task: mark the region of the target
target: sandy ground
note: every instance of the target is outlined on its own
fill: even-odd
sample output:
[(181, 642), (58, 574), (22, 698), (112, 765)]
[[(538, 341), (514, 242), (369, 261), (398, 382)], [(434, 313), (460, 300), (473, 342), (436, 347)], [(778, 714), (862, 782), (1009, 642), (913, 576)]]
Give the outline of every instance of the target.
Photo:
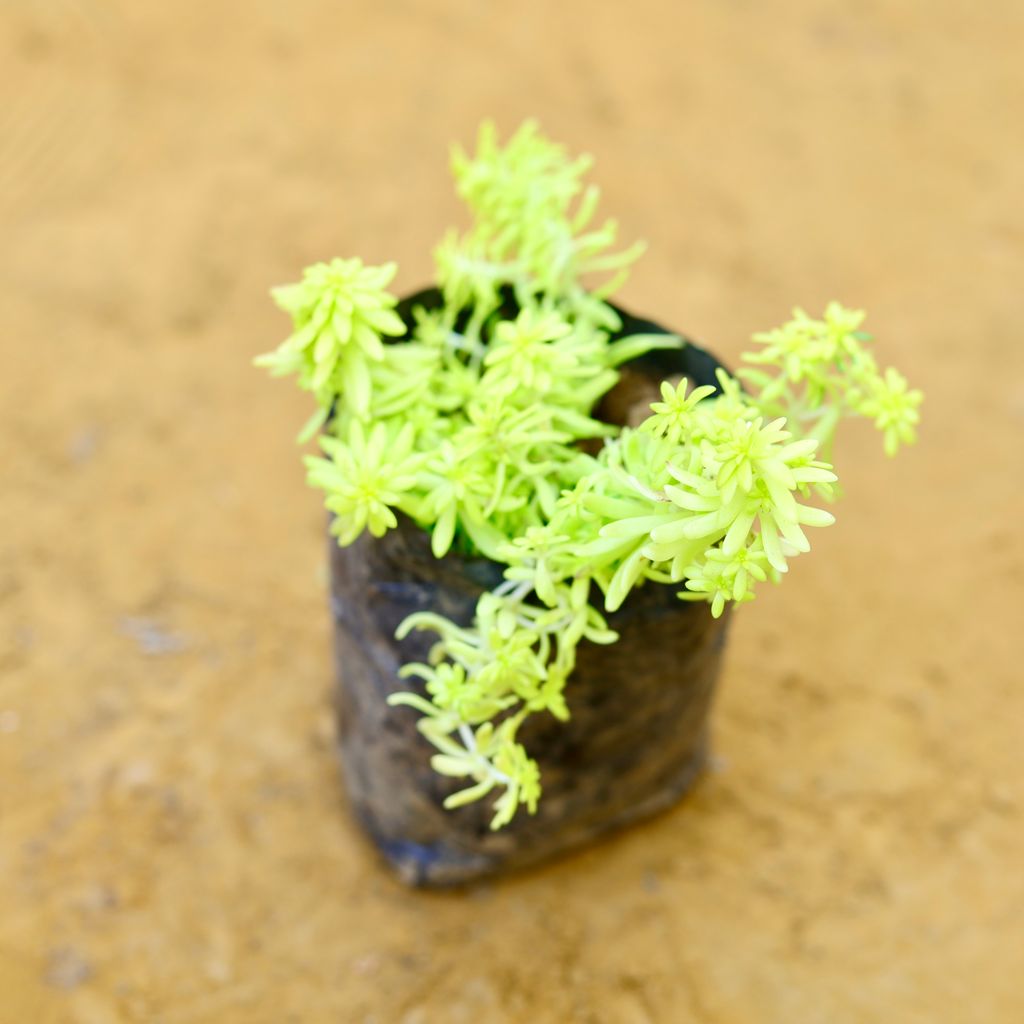
[[(1021, 678), (1024, 381), (1023, 10), (1018, 2), (789, 2), (479, 3), (146, 3), (52, 0), (0, 8), (0, 283), (4, 330), (0, 376), (0, 1018), (5, 1024), (269, 1022), (679, 1022), (683, 1024), (1013, 1024), (1024, 1019), (1024, 694)], [(448, 182), (445, 148), (490, 113), (506, 128), (535, 113), (554, 136), (595, 153), (607, 210), (651, 247), (621, 300), (693, 334), (729, 361), (796, 302), (818, 310), (831, 296), (869, 309), (882, 356), (902, 367), (929, 396), (919, 448), (887, 463), (869, 430), (853, 430), (838, 452), (849, 496), (789, 581), (737, 616), (716, 717), (717, 767), (679, 810), (553, 867), (458, 895), (411, 894), (386, 875), (347, 817), (333, 758), (321, 511), (291, 442), (306, 403), (248, 366), (286, 330), (265, 292), (313, 260), (338, 254), (400, 261), (403, 290), (430, 278), (430, 247), (459, 212)]]

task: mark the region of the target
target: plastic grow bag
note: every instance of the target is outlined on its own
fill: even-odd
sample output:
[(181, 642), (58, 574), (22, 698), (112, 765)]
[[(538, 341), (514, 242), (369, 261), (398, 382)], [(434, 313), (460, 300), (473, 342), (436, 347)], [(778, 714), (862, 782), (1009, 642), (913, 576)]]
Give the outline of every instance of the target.
[[(356, 817), (401, 878), (415, 885), (452, 885), (533, 863), (579, 846), (607, 832), (671, 806), (688, 790), (707, 760), (709, 711), (726, 633), (727, 615), (714, 621), (706, 604), (679, 601), (676, 587), (646, 583), (607, 619), (621, 639), (609, 646), (581, 642), (565, 694), (571, 717), (567, 723), (541, 713), (528, 717), (518, 737), (541, 767), (543, 794), (535, 816), (521, 809), (506, 828), (491, 831), (492, 797), (449, 812), (441, 806), (447, 796), (468, 783), (436, 774), (429, 765), (434, 748), (416, 729), (419, 714), (409, 707), (389, 707), (388, 695), (420, 685), (397, 675), (403, 663), (425, 660), (436, 635), (416, 632), (399, 642), (394, 634), (401, 621), (414, 611), (431, 610), (463, 625), (471, 622), (478, 596), (502, 581), (502, 565), (453, 553), (439, 560), (432, 557), (429, 534), (404, 518), (381, 540), (365, 535), (345, 549), (330, 536), (330, 581), (337, 669), (336, 703), (343, 777)], [(628, 364), (623, 381), (602, 405), (606, 419), (622, 423), (630, 405), (656, 397), (659, 381), (684, 374), (692, 385), (714, 384), (717, 361), (690, 342), (681, 350), (658, 350)], [(618, 309), (624, 323), (617, 336), (666, 330)], [(413, 305), (436, 305), (440, 297), (432, 290), (405, 299), (398, 310), (408, 321)]]

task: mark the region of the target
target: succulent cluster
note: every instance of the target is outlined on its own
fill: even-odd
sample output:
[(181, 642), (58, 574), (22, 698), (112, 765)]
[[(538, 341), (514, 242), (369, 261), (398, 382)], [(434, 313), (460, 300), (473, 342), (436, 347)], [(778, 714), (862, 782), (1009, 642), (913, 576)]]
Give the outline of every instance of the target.
[(483, 555), (505, 566), (503, 584), (480, 598), (473, 623), (461, 626), (425, 609), (406, 620), (401, 630), (428, 629), (439, 636), (427, 664), (407, 664), (402, 673), (420, 683), (390, 700), (421, 712), (420, 729), (435, 745), (434, 770), (467, 781), (447, 802), (451, 808), (496, 792), (493, 828), (507, 824), (521, 805), (533, 811), (541, 791), (538, 767), (516, 737), (526, 716), (543, 712), (567, 719), (564, 691), (580, 642), (614, 643), (605, 619), (638, 585), (671, 584), (683, 599), (708, 601), (712, 615), (753, 597), (757, 583), (781, 579), (791, 558), (810, 549), (804, 528), (831, 524), (832, 514), (808, 502), (830, 498), (836, 477), (828, 460), (836, 427), (845, 416), (867, 417), (883, 432), (888, 454), (913, 440), (921, 398), (894, 369), (881, 372), (860, 329), (863, 315), (832, 303), (819, 321), (798, 310), (791, 321), (764, 335), (736, 379), (719, 370), (717, 389), (665, 381), (648, 417), (634, 429), (611, 426), (593, 417), (596, 404), (619, 380), (619, 366), (656, 347), (679, 347), (683, 341), (670, 335), (637, 335), (611, 340), (622, 321), (606, 300), (639, 253), (639, 246), (615, 253), (615, 223), (592, 227), (599, 192), (581, 181), (590, 159), (572, 159), (528, 122), (503, 147), (485, 124), (474, 156), (454, 152), (455, 184), (475, 217), (469, 232), (447, 236), (436, 253), (441, 308), (416, 310), (409, 326), (399, 320), (387, 288), (395, 267), (365, 267), (357, 258), (315, 265), (298, 284), (274, 290), (275, 300), (294, 320), (294, 334), (259, 362), (278, 374), (295, 373), (318, 405), (302, 436), (321, 430), (322, 455), (307, 457), (309, 483), (323, 490), (339, 544), (352, 543), (364, 530), (381, 537), (403, 513), (429, 532), (438, 559), (452, 549)]

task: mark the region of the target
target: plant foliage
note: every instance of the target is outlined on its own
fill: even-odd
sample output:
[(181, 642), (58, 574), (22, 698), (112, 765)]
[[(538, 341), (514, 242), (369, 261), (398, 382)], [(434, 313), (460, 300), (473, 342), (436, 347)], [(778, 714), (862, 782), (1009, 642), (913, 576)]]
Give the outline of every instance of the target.
[[(493, 828), (507, 824), (522, 805), (532, 813), (542, 792), (538, 766), (516, 737), (526, 716), (543, 712), (568, 719), (564, 691), (580, 642), (614, 643), (605, 619), (638, 585), (670, 584), (682, 599), (706, 601), (717, 618), (729, 604), (753, 600), (758, 584), (781, 579), (793, 558), (811, 548), (805, 531), (834, 521), (817, 503), (833, 497), (832, 441), (840, 419), (860, 415), (876, 424), (888, 454), (913, 441), (921, 397), (894, 369), (880, 370), (861, 327), (864, 314), (832, 303), (818, 320), (797, 309), (788, 323), (753, 339), (759, 344), (735, 379), (720, 370), (717, 389), (665, 381), (647, 419), (634, 429), (612, 427), (593, 418), (595, 405), (619, 380), (618, 366), (654, 347), (681, 346), (672, 335), (640, 335), (610, 340), (621, 320), (607, 301), (642, 247), (615, 251), (615, 222), (595, 224), (598, 190), (582, 183), (590, 158), (571, 158), (528, 121), (502, 146), (491, 124), (482, 126), (475, 155), (455, 150), (452, 163), (457, 189), (474, 217), (469, 231), (448, 234), (435, 253), (442, 308), (417, 311), (409, 328), (394, 313), (396, 299), (385, 290), (396, 268), (338, 259), (308, 268), (301, 282), (273, 290), (274, 301), (293, 318), (293, 335), (258, 362), (277, 374), (294, 374), (318, 404), (301, 437), (321, 431), (321, 454), (306, 456), (309, 483), (323, 491), (339, 543), (350, 544), (366, 529), (379, 538), (404, 514), (428, 531), (436, 558), (452, 549), (481, 554), (506, 566), (502, 585), (480, 598), (473, 623), (463, 627), (427, 610), (409, 616), (399, 631), (430, 630), (438, 637), (427, 663), (406, 665), (402, 675), (419, 682), (390, 700), (420, 712), (419, 728), (435, 747), (434, 770), (466, 782), (446, 803), (451, 808), (495, 793)], [(601, 438), (596, 455), (580, 443)]]

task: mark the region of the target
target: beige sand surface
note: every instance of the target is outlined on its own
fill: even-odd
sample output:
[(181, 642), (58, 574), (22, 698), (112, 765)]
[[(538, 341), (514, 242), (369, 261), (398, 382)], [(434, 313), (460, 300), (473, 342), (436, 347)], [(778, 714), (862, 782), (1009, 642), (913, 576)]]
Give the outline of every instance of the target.
[[(631, 4), (435, 2), (37, 0), (0, 6), (0, 411), (0, 1023), (9, 1024), (588, 1022), (595, 1024), (1012, 1024), (1024, 1020), (1024, 541), (1024, 204), (1024, 8), (1017, 0), (843, 3), (637, 0)], [(737, 616), (716, 719), (717, 768), (679, 810), (546, 870), (459, 895), (413, 895), (388, 878), (345, 815), (333, 759), (321, 514), (291, 440), (307, 409), (301, 397), (248, 367), (286, 328), (265, 292), (313, 260), (338, 254), (400, 261), (402, 289), (429, 279), (431, 245), (458, 215), (444, 154), (488, 113), (508, 128), (532, 113), (557, 137), (595, 154), (607, 210), (651, 249), (621, 297), (735, 360), (750, 333), (833, 297), (868, 308), (879, 348), (928, 392), (920, 447), (891, 464), (868, 429), (853, 431), (838, 451), (849, 497), (789, 582)]]

